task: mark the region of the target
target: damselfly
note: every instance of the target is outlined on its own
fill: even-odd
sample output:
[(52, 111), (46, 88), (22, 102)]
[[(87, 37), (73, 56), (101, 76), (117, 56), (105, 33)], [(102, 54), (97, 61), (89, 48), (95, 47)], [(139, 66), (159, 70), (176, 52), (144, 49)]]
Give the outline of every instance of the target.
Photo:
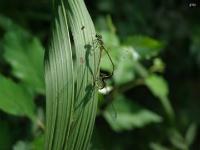
[[(114, 70), (114, 64), (110, 55), (104, 45), (104, 43), (101, 35), (100, 34), (96, 34), (95, 36), (95, 40), (93, 40), (92, 44), (91, 48), (92, 47), (93, 52), (95, 52), (97, 48), (98, 50), (99, 48), (99, 58), (97, 66), (97, 70), (94, 72), (97, 72), (94, 74), (93, 75), (94, 81), (94, 85), (98, 85), (96, 86), (100, 89), (103, 89), (106, 85), (106, 84), (105, 80), (111, 78), (113, 76)], [(99, 76), (98, 73), (100, 71), (100, 66), (103, 50), (106, 53), (110, 61), (112, 66), (112, 70), (110, 74), (107, 75), (107, 74), (100, 72), (100, 74)], [(85, 28), (85, 26), (83, 26), (82, 25), (81, 30), (84, 30)], [(97, 73), (97, 74), (98, 75), (94, 75), (96, 74)]]
[(110, 55), (107, 50), (104, 46), (104, 43), (102, 39), (102, 36), (98, 34), (95, 35), (96, 39), (94, 42), (94, 46), (96, 44), (97, 46), (96, 47), (100, 50), (100, 54), (98, 62), (97, 69), (100, 70), (100, 66), (102, 55), (103, 50), (107, 55), (111, 63), (112, 67), (112, 69), (111, 74), (108, 74), (108, 75), (104, 73), (101, 73), (100, 71), (100, 75), (98, 80), (97, 78), (98, 83), (101, 83), (99, 84), (98, 85), (99, 89), (103, 89), (106, 85), (105, 80), (112, 77), (114, 72), (114, 64)]

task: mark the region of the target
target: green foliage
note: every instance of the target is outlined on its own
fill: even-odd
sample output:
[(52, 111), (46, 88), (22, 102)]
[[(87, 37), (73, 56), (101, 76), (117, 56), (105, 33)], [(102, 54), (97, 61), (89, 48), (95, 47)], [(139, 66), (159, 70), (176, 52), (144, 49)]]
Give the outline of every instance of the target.
[[(43, 47), (39, 39), (33, 36), (29, 33), (23, 28), (16, 24), (6, 17), (0, 16), (0, 26), (4, 29), (5, 33), (1, 42), (3, 51), (3, 58), (11, 67), (11, 76), (15, 76), (15, 80), (12, 79), (12, 77), (7, 77), (0, 73), (0, 109), (4, 112), (14, 116), (23, 117), (27, 117), (31, 120), (34, 125), (35, 123), (38, 129), (38, 126), (43, 126), (43, 124), (40, 120), (36, 115), (37, 108), (34, 102), (34, 98), (36, 93), (44, 93), (43, 71), (43, 67), (42, 63), (43, 59)], [(10, 137), (10, 139), (6, 142), (7, 141), (0, 143), (0, 148), (6, 149), (10, 149), (13, 143), (14, 137)], [(19, 142), (14, 149), (27, 149), (24, 142)], [(5, 135), (13, 135), (18, 133), (16, 132), (12, 133), (8, 133)], [(1, 125), (0, 129), (5, 131), (3, 132), (7, 133), (7, 129), (3, 129)], [(0, 124), (2, 124), (6, 121), (0, 120)], [(1, 130), (2, 135), (6, 140), (6, 137)], [(16, 78), (19, 80), (16, 82)], [(7, 144), (8, 141), (11, 142)], [(9, 125), (8, 128), (9, 131)]]
[(174, 119), (174, 113), (170, 103), (168, 99), (168, 96), (169, 92), (167, 84), (165, 80), (160, 76), (155, 75), (151, 75), (149, 76), (145, 79), (145, 83), (147, 86), (155, 96), (159, 98), (162, 104), (170, 118), (170, 119)]
[(134, 65), (131, 53), (129, 52), (125, 52), (127, 51), (123, 50), (122, 50), (120, 55), (119, 53), (119, 57), (120, 57), (118, 61), (115, 61), (119, 63), (118, 64), (115, 70), (115, 73), (113, 77), (115, 82), (117, 85), (121, 85), (130, 81), (134, 80), (135, 76), (135, 71), (133, 69)]
[(35, 105), (34, 105), (32, 96), (21, 86), (15, 83), (10, 79), (3, 77), (5, 76), (0, 75), (0, 85), (1, 83), (0, 90), (0, 100), (1, 98), (0, 105), (0, 109), (8, 113), (19, 116), (26, 116), (34, 120), (35, 116), (34, 109), (35, 111)]
[(32, 148), (30, 149), (39, 150), (43, 150), (44, 148), (44, 144), (45, 138), (44, 140), (44, 135), (41, 135), (35, 139), (34, 140), (30, 145), (32, 145), (30, 147)]
[(141, 36), (131, 36), (133, 37), (128, 37), (125, 42), (126, 45), (130, 45), (134, 47), (134, 49), (138, 52), (139, 56), (139, 57), (148, 59), (149, 58), (153, 57), (154, 56), (158, 55), (163, 48), (163, 44), (162, 44), (158, 41), (149, 37)]
[(194, 141), (197, 131), (197, 125), (194, 123), (190, 125), (187, 131), (185, 136), (185, 140), (188, 146), (190, 146)]
[(44, 52), (43, 47), (40, 42), (39, 39), (31, 35), (25, 30), (12, 22), (8, 19), (4, 17), (0, 16), (0, 25), (3, 26), (6, 31), (3, 41), (4, 55), (5, 60), (12, 66), (12, 73), (25, 84), (30, 87), (35, 91), (40, 93), (44, 93), (44, 89), (43, 64), (43, 60)]
[[(162, 66), (161, 62), (156, 64), (154, 63), (150, 69), (146, 68), (141, 62), (141, 60), (145, 60), (150, 58), (156, 55), (161, 51), (162, 45), (159, 41), (146, 37), (139, 36), (137, 39), (135, 35), (135, 37), (129, 38), (125, 41), (123, 45), (120, 45), (119, 39), (117, 37), (114, 33), (108, 33), (107, 34), (103, 33), (102, 35), (105, 35), (105, 43), (112, 42), (108, 46), (110, 54), (115, 65), (115, 72), (113, 78), (116, 86), (121, 86), (125, 85), (130, 82), (132, 84), (131, 87), (138, 84), (145, 84), (150, 90), (161, 102), (170, 120), (172, 121), (174, 117), (174, 113), (168, 98), (169, 91), (168, 86), (166, 82), (162, 77), (151, 73), (153, 72), (159, 71)], [(102, 69), (106, 70), (111, 72), (112, 66), (108, 57), (104, 54), (101, 65)], [(157, 57), (154, 61), (158, 61)]]
[(147, 78), (146, 78), (145, 82), (146, 84), (152, 92), (156, 97), (163, 98), (167, 97), (169, 93), (167, 84), (165, 80), (161, 77), (156, 75), (151, 75)]
[[(82, 0), (59, 1), (52, 0), (55, 20), (49, 51), (45, 61), (50, 67), (46, 68), (46, 74), (48, 73), (47, 95), (45, 95), (44, 84), (44, 72), (43, 61), (44, 49), (49, 45), (50, 33), (50, 5), (48, 0), (7, 0), (0, 2), (0, 110), (0, 149), (5, 150), (13, 149), (18, 150), (43, 150), (45, 143), (44, 133), (46, 133), (47, 141), (52, 149), (62, 149), (63, 143), (67, 142), (66, 149), (74, 149), (109, 150), (122, 150), (126, 149), (147, 150), (199, 150), (199, 108), (200, 104), (199, 99), (200, 38), (199, 21), (200, 14), (196, 8), (188, 8), (185, 2), (144, 0), (125, 1), (115, 0), (87, 1), (87, 6), (98, 30), (97, 34), (102, 35), (104, 44), (115, 65), (114, 76), (105, 80), (107, 87), (99, 91), (99, 99), (98, 114), (95, 125), (92, 141), (90, 141), (97, 109), (97, 89), (92, 86), (97, 64), (99, 57), (99, 49), (90, 48), (94, 43), (96, 32)], [(112, 64), (104, 50), (101, 60), (101, 71), (106, 74), (112, 73)], [(45, 96), (47, 96), (47, 118), (45, 118)], [(55, 123), (56, 127), (50, 127), (51, 123)], [(47, 119), (46, 125), (44, 119)]]
[[(117, 95), (115, 100), (114, 98), (113, 106), (112, 108), (111, 105), (104, 113), (105, 119), (107, 120), (111, 127), (111, 128), (117, 132), (125, 130), (131, 130), (135, 128), (141, 128), (148, 124), (153, 123), (160, 123), (162, 120), (162, 118), (156, 114), (146, 109), (139, 107), (138, 105), (131, 101), (126, 99), (125, 97)], [(114, 118), (112, 114), (115, 110), (117, 114), (116, 118)], [(116, 108), (113, 111), (113, 107)]]
[(42, 136), (44, 135), (40, 136), (34, 139), (31, 143), (29, 142), (23, 141), (19, 141), (13, 146), (13, 150), (43, 150), (44, 148), (44, 136)]
[(24, 141), (21, 141), (17, 142), (17, 143), (13, 148), (13, 150), (28, 150), (29, 148), (27, 144), (28, 143), (22, 142)]
[(151, 143), (151, 145), (150, 146), (152, 150), (169, 150), (169, 149), (159, 144), (155, 143)]

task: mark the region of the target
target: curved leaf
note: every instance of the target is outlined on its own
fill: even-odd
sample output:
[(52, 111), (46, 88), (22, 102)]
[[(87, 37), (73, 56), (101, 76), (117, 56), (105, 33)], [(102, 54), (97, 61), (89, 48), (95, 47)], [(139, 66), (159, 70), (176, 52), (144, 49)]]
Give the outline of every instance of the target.
[[(99, 55), (98, 51), (92, 51), (92, 46), (95, 36), (95, 32), (92, 21), (82, 0), (71, 0), (67, 1), (57, 0), (58, 1), (53, 0), (53, 9), (55, 17), (51, 45), (49, 51), (47, 51), (45, 59), (45, 75), (46, 83), (47, 105), (47, 119), (46, 148), (47, 150), (54, 149), (72, 150), (87, 149), (90, 143), (90, 140), (93, 129), (97, 108), (97, 89), (93, 86), (94, 82), (94, 78), (97, 74), (97, 66)], [(75, 51), (72, 47), (72, 44), (69, 33), (71, 30), (75, 46)]]

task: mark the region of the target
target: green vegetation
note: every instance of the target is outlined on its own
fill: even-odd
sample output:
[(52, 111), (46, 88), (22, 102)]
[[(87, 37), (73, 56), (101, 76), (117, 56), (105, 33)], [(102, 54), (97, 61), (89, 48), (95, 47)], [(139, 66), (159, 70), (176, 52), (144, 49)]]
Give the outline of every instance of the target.
[[(0, 150), (43, 150), (46, 142), (46, 149), (75, 149), (80, 150), (88, 148), (94, 150), (124, 150), (128, 149), (143, 150), (196, 150), (200, 149), (199, 140), (199, 118), (200, 108), (199, 96), (200, 42), (200, 18), (199, 8), (189, 8), (187, 3), (183, 2), (170, 1), (124, 0), (107, 0), (85, 1), (95, 25), (96, 33), (89, 15), (82, 1), (53, 1), (52, 9), (48, 0), (34, 0), (26, 1), (8, 0), (0, 2), (0, 136)], [(98, 71), (99, 49), (93, 49), (95, 33), (102, 35), (104, 44), (115, 65), (114, 75), (106, 81), (106, 88), (98, 91), (98, 86), (94, 86), (93, 80)], [(112, 72), (112, 64), (107, 54), (103, 51), (100, 68), (102, 72), (108, 74)], [(95, 116), (96, 122), (93, 128)]]

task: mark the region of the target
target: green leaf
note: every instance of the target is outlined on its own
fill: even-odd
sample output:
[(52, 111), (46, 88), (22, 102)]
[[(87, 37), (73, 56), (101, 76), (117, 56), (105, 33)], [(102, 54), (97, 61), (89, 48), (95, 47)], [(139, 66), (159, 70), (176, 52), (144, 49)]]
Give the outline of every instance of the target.
[(7, 113), (18, 116), (26, 116), (33, 120), (35, 117), (35, 112), (34, 114), (35, 106), (33, 102), (33, 97), (29, 95), (27, 91), (25, 91), (23, 87), (18, 84), (14, 83), (12, 80), (0, 75), (0, 97), (0, 109)]
[[(44, 52), (43, 47), (41, 43), (38, 38), (35, 37), (30, 34), (24, 29), (16, 25), (10, 21), (10, 26), (5, 34), (2, 44), (3, 44), (4, 52), (4, 57), (7, 62), (12, 66), (12, 71), (13, 75), (20, 79), (23, 82), (30, 88), (34, 89), (37, 92), (44, 93), (44, 84), (43, 69), (44, 71), (43, 64), (43, 60)], [(3, 19), (1, 18), (0, 18), (1, 21)]]
[(190, 125), (187, 131), (185, 136), (185, 140), (188, 146), (190, 146), (193, 142), (197, 133), (197, 125), (193, 123), (193, 124)]
[(108, 49), (112, 47), (118, 47), (120, 44), (119, 38), (116, 36), (116, 34), (109, 32), (103, 31), (99, 33), (102, 35), (103, 41), (105, 44), (105, 45)]
[(154, 74), (149, 76), (145, 79), (145, 82), (147, 86), (155, 96), (160, 98), (167, 97), (169, 93), (169, 91), (167, 83), (167, 82), (164, 80), (165, 79), (160, 76)]
[(44, 135), (40, 135), (39, 137), (35, 138), (31, 144), (29, 145), (31, 145), (31, 149), (34, 150), (44, 150)]
[(163, 73), (165, 69), (165, 63), (161, 60), (163, 59), (157, 58), (156, 57), (153, 61), (153, 64), (150, 69), (151, 72), (159, 72)]
[(157, 143), (151, 143), (150, 146), (151, 149), (154, 150), (171, 150), (169, 149), (164, 146)]
[(44, 135), (41, 135), (37, 137), (32, 141), (31, 142), (27, 141), (21, 141), (21, 140), (16, 143), (13, 147), (13, 150), (44, 150)]
[(133, 46), (134, 49), (138, 52), (140, 57), (143, 58), (148, 59), (154, 56), (158, 55), (163, 47), (163, 44), (162, 44), (158, 41), (149, 37), (143, 36), (132, 36), (128, 38), (127, 39), (124, 44), (126, 45), (130, 45)]
[(175, 129), (172, 129), (170, 132), (170, 140), (171, 142), (174, 146), (175, 147), (178, 149), (183, 150), (188, 150), (187, 142), (186, 144), (185, 141), (181, 134)]
[[(118, 60), (116, 68), (114, 74), (114, 79), (116, 84), (120, 85), (128, 82), (134, 79), (135, 78), (134, 63), (132, 56), (132, 54), (124, 49), (123, 48), (119, 56), (119, 60)], [(102, 62), (104, 62), (103, 59)]]
[[(104, 44), (104, 47), (109, 54), (112, 60), (115, 65), (115, 68), (118, 62), (118, 58), (120, 55), (121, 48), (119, 44), (120, 44), (119, 41), (118, 37), (114, 34), (109, 32), (104, 32), (106, 31), (102, 32), (101, 33), (100, 35), (102, 36)], [(103, 50), (101, 60), (101, 69), (105, 70), (106, 71), (111, 72), (113, 68), (111, 61), (108, 56), (108, 54), (104, 51), (106, 50)], [(100, 51), (101, 50), (97, 48), (96, 51)]]
[[(104, 112), (104, 116), (107, 121), (113, 130), (117, 131), (118, 132), (124, 130), (130, 130), (136, 128), (141, 128), (151, 123), (158, 123), (162, 121), (162, 118), (158, 115), (146, 109), (140, 107), (136, 104), (135, 103), (128, 100), (122, 96), (117, 96), (113, 103), (114, 110), (111, 106)], [(117, 115), (117, 116), (115, 119), (112, 114), (115, 113), (112, 111), (116, 111)]]
[(155, 96), (161, 101), (161, 103), (163, 106), (167, 114), (170, 119), (174, 119), (174, 112), (172, 107), (168, 98), (169, 90), (168, 85), (164, 78), (155, 74), (153, 74), (149, 75), (146, 79), (145, 77), (145, 83), (146, 85), (154, 95)]
[[(94, 78), (98, 77), (99, 70), (97, 67), (99, 60), (99, 52), (94, 50), (92, 45), (94, 42), (96, 33), (92, 22), (85, 5), (82, 0), (56, 1), (52, 0), (53, 4), (54, 22), (52, 38), (50, 47), (46, 54), (45, 61), (45, 73), (47, 102), (46, 109), (46, 115), (47, 121), (46, 129), (45, 150), (53, 150), (51, 149), (59, 150), (63, 149), (66, 150), (87, 150), (89, 146), (97, 110), (97, 105), (98, 101), (97, 96), (97, 90), (94, 86)], [(73, 39), (71, 39), (69, 34), (71, 31)], [(72, 42), (74, 45), (74, 49), (72, 49)]]
[(27, 143), (23, 141), (19, 141), (14, 145), (13, 150), (30, 150), (29, 143)]

